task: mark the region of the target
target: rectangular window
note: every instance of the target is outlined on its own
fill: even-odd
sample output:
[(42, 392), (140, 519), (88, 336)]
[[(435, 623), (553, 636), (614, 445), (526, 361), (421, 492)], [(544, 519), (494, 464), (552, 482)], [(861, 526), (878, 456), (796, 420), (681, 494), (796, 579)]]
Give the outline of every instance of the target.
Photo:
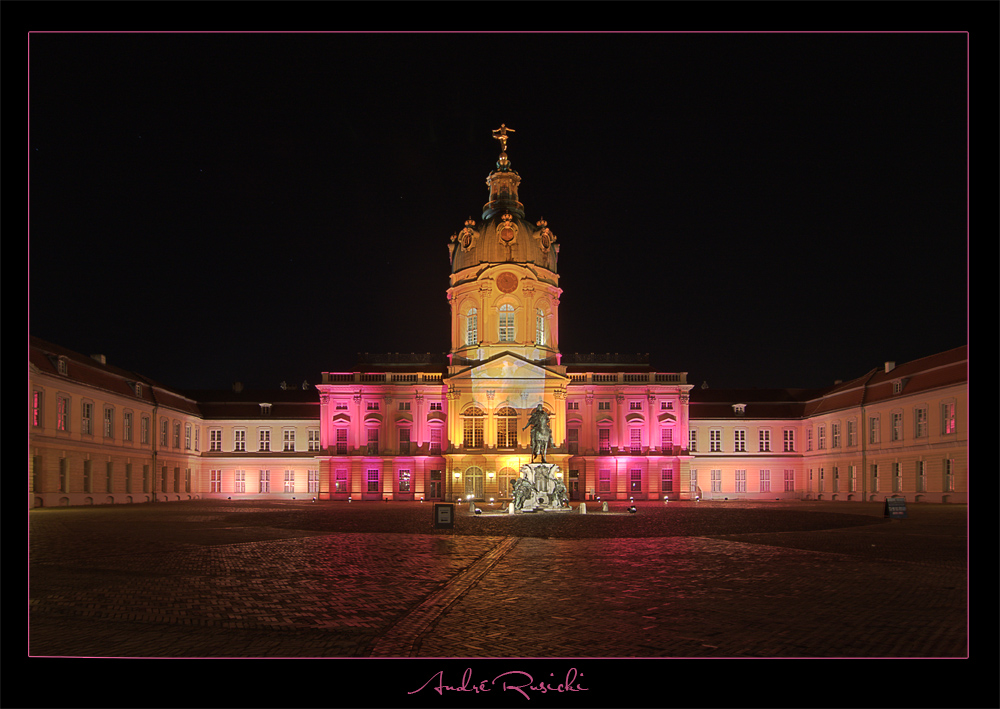
[(817, 450), (826, 450), (826, 426), (818, 426), (817, 433)]
[(93, 492), (92, 467), (92, 460), (83, 460), (84, 474), (84, 491), (89, 492)]
[(642, 401), (629, 401), (629, 409), (633, 411), (642, 411)]
[(218, 469), (210, 470), (210, 492), (214, 493), (218, 493), (222, 492), (222, 471)]
[(375, 493), (379, 492), (379, 471), (376, 469), (369, 469), (367, 472), (367, 492), (371, 493)]
[(609, 493), (611, 490), (611, 470), (599, 470), (598, 487), (598, 492), (603, 493)]
[(190, 423), (185, 424), (184, 439), (184, 446), (185, 450), (191, 450), (192, 446), (192, 427)]
[(824, 492), (825, 478), (824, 468), (820, 467), (818, 470), (818, 492)]
[(402, 493), (409, 493), (411, 490), (411, 470), (399, 470), (398, 476), (399, 492)]
[(64, 397), (57, 397), (56, 427), (58, 431), (68, 431), (69, 407), (69, 400)]
[(123, 440), (130, 443), (133, 439), (133, 414), (130, 410), (123, 412)]
[(164, 449), (168, 447), (169, 439), (169, 422), (165, 419), (161, 420), (160, 433), (160, 446)]
[(106, 491), (110, 493), (114, 492), (113, 479), (114, 479), (113, 472), (113, 462), (109, 460), (106, 464)]
[(283, 430), (283, 451), (288, 452), (295, 452), (295, 430)]
[(196, 426), (194, 429), (194, 451), (200, 451), (200, 426)]
[(443, 409), (442, 402), (430, 402), (429, 407), (429, 411), (442, 411)]
[(378, 455), (379, 451), (379, 428), (369, 428), (366, 430), (367, 448), (367, 455)]
[(697, 452), (697, 431), (694, 429), (689, 429), (689, 452)]
[(429, 454), (434, 455), (440, 455), (442, 450), (441, 443), (442, 433), (441, 428), (430, 428)]
[(919, 407), (914, 410), (914, 436), (917, 438), (922, 438), (928, 436), (928, 412), (927, 407)]
[(836, 449), (840, 447), (840, 440), (841, 436), (840, 431), (840, 422), (831, 423), (831, 448)]
[(712, 492), (721, 492), (722, 488), (721, 474), (721, 470), (711, 470), (711, 488)]
[(926, 479), (925, 475), (926, 473), (925, 462), (919, 459), (916, 463), (916, 492), (926, 492)]
[(579, 451), (579, 428), (569, 428), (567, 431), (567, 443), (569, 455), (578, 455)]
[(718, 429), (712, 429), (710, 432), (710, 452), (721, 452), (722, 448), (721, 439), (722, 430)]
[(897, 462), (892, 463), (892, 482), (893, 492), (902, 492), (901, 464)]
[(900, 441), (903, 437), (903, 427), (902, 412), (893, 412), (890, 414), (891, 432), (891, 441)]
[(270, 493), (270, 470), (259, 470), (259, 493)]
[(698, 477), (697, 470), (691, 468), (690, 475), (690, 492), (695, 493), (698, 491)]
[(379, 411), (379, 401), (366, 401), (366, 410), (371, 411)]
[(181, 426), (180, 422), (174, 422), (173, 439), (173, 448), (180, 449), (181, 443)]
[(308, 490), (309, 493), (319, 493), (319, 470), (308, 470), (307, 478)]
[(191, 493), (192, 477), (191, 469), (189, 468), (185, 470), (185, 475), (184, 492)]
[(407, 401), (403, 401), (398, 403), (398, 410), (401, 411), (409, 411), (410, 409), (410, 402)]
[(338, 470), (335, 472), (334, 485), (334, 492), (343, 494), (348, 492), (348, 470)]
[(847, 446), (852, 447), (857, 445), (857, 423), (854, 419), (847, 421)]
[(114, 438), (114, 409), (111, 407), (104, 407), (104, 438)]
[(598, 410), (606, 410), (604, 411), (610, 410), (610, 401), (599, 401), (598, 404)]
[(795, 452), (795, 431), (792, 429), (785, 429), (783, 432), (783, 452)]
[(734, 433), (734, 448), (735, 452), (746, 452), (746, 430), (736, 430)]
[(168, 492), (169, 482), (169, 468), (165, 465), (161, 467), (160, 485), (161, 483), (161, 492), (165, 493)]
[(543, 311), (540, 309), (536, 309), (536, 335), (535, 340), (537, 346), (545, 346), (545, 320)]
[(771, 448), (770, 429), (759, 429), (759, 452), (770, 452)]
[(347, 428), (336, 428), (336, 455), (346, 455), (348, 451), (348, 432)]
[(832, 467), (833, 488), (833, 492), (839, 492), (839, 471), (838, 467)]
[(953, 434), (957, 432), (956, 419), (956, 411), (954, 403), (946, 403), (941, 406), (942, 412), (942, 434)]
[(606, 454), (610, 453), (610, 429), (602, 428), (599, 431), (599, 454)]
[(42, 419), (42, 392), (35, 390), (32, 395), (32, 426), (41, 427), (43, 422)]
[(784, 492), (793, 492), (795, 489), (795, 475), (794, 470), (786, 469), (788, 470), (784, 470)]
[(670, 493), (674, 491), (673, 485), (674, 483), (674, 472), (672, 467), (668, 467), (661, 470), (661, 490), (665, 493)]
[(310, 429), (308, 432), (308, 450), (311, 452), (320, 451), (320, 434), (319, 430)]
[(661, 449), (665, 454), (673, 451), (673, 427), (669, 426), (661, 427)]
[(633, 493), (637, 493), (642, 491), (642, 473), (641, 469), (632, 469), (630, 472), (630, 491)]
[(735, 470), (735, 492), (746, 492), (746, 470)]
[[(759, 491), (763, 493), (770, 493), (771, 489), (770, 470), (759, 470)], [(786, 476), (785, 483), (786, 489), (787, 491), (789, 482)], [(794, 490), (794, 479), (792, 479), (791, 483)], [(785, 471), (787, 477), (787, 473), (792, 471)]]
[(284, 492), (289, 493), (295, 491), (294, 487), (294, 470), (284, 470)]
[(806, 451), (812, 451), (813, 447), (813, 432), (812, 428), (806, 428)]
[(879, 472), (877, 464), (872, 464), (870, 469), (871, 471), (871, 480), (872, 486), (871, 488), (873, 492), (877, 492), (879, 489), (878, 472)]
[(954, 459), (945, 459), (943, 462), (943, 483), (944, 491), (949, 492), (953, 492), (955, 489), (955, 470)]
[(220, 452), (222, 449), (222, 429), (212, 429), (209, 431), (210, 437), (210, 452)]
[(880, 440), (879, 432), (880, 426), (880, 420), (878, 415), (869, 417), (869, 444), (877, 444)]
[(246, 452), (246, 431), (238, 429), (234, 431), (234, 451), (239, 452)]
[(142, 416), (140, 422), (140, 444), (148, 444), (150, 440), (150, 419), (146, 416)]
[(673, 407), (673, 402), (671, 401), (662, 401), (661, 400), (660, 405), (661, 410), (671, 410)]
[(572, 401), (567, 403), (567, 410), (572, 410), (574, 411), (579, 410), (579, 402), (577, 401)]
[(401, 428), (399, 431), (399, 455), (410, 455), (410, 429), (406, 428)]
[(500, 305), (499, 320), (499, 342), (513, 342), (515, 338), (514, 319), (514, 309), (512, 305), (508, 304)]
[(259, 432), (259, 446), (258, 450), (264, 452), (270, 451), (270, 429), (260, 429)]
[(178, 493), (181, 489), (181, 471), (180, 467), (174, 467), (174, 487), (173, 491)]
[(633, 455), (641, 455), (642, 451), (642, 445), (641, 438), (642, 430), (639, 428), (630, 428), (630, 453)]
[(245, 470), (236, 470), (235, 473), (234, 488), (234, 492), (241, 493), (246, 493), (246, 474)]
[(854, 493), (852, 492), (857, 492), (857, 470), (856, 466), (848, 466), (848, 491)]

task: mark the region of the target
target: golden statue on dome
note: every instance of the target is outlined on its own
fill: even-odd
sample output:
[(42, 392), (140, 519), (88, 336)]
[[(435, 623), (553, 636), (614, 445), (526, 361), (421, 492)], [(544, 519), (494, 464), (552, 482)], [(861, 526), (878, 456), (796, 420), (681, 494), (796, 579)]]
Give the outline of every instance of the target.
[(506, 159), (506, 145), (508, 137), (508, 132), (512, 134), (516, 130), (505, 127), (505, 124), (501, 124), (500, 128), (492, 130), (494, 139), (501, 140), (502, 151), (501, 149), (501, 158)]

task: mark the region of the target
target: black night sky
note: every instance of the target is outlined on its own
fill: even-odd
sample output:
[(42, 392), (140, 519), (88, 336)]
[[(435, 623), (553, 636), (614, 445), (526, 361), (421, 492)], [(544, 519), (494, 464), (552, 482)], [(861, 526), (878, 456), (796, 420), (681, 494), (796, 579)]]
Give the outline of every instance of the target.
[(888, 360), (903, 362), (965, 344), (968, 330), (967, 89), (968, 35), (963, 32), (835, 33), (41, 33), (29, 35), (30, 333), (178, 388), (263, 387), (319, 381), (321, 371), (351, 371), (357, 352), (446, 352), (449, 346), (448, 242), (467, 217), (479, 218), (500, 146), (490, 133), (502, 123), (515, 130), (507, 147), (529, 220), (546, 219), (560, 242), (561, 351), (647, 353), (658, 371), (689, 371), (689, 382), (717, 387), (814, 387), (861, 375)]

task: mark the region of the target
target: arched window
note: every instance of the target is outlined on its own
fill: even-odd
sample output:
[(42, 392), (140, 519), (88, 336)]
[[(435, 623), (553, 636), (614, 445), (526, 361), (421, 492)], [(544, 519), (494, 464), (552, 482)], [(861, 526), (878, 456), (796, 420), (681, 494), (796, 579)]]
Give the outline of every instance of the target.
[(497, 442), (496, 444), (498, 448), (514, 448), (517, 444), (517, 414), (515, 410), (509, 407), (502, 407), (496, 411), (497, 427)]
[(499, 313), (499, 342), (513, 342), (515, 339), (514, 314), (514, 306), (508, 303), (500, 306)]
[(463, 446), (467, 448), (482, 448), (484, 444), (483, 424), (485, 413), (482, 409), (476, 406), (471, 406), (463, 412)]
[(484, 497), (483, 480), (483, 472), (481, 468), (473, 466), (465, 470), (465, 495), (470, 495), (475, 499), (481, 499)]
[(511, 497), (511, 492), (510, 485), (513, 480), (518, 477), (517, 473), (512, 467), (504, 467), (498, 471), (497, 475), (498, 483), (498, 497)]
[(474, 346), (478, 344), (478, 312), (477, 308), (471, 308), (468, 312), (466, 318), (466, 340), (465, 344), (469, 346)]
[(543, 310), (539, 308), (540, 309), (536, 309), (536, 332), (535, 341), (537, 346), (545, 346), (545, 316)]

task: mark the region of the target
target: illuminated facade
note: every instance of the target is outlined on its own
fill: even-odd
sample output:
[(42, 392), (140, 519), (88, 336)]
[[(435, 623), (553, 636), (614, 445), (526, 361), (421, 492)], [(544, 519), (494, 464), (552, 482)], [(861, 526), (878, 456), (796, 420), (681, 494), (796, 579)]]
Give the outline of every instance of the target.
[(549, 413), (554, 442), (545, 459), (559, 465), (571, 500), (813, 499), (870, 500), (898, 494), (912, 501), (967, 501), (967, 361), (964, 347), (896, 367), (890, 363), (855, 380), (818, 390), (715, 390), (692, 387), (685, 373), (654, 372), (642, 359), (564, 355), (559, 348), (559, 242), (545, 220), (529, 221), (518, 195), (520, 179), (506, 155), (507, 127), (494, 132), (502, 147), (480, 220), (469, 220), (450, 239), (450, 351), (442, 357), (369, 357), (351, 372), (323, 372), (321, 383), (263, 393), (247, 391), (182, 393), (93, 359), (32, 339), (29, 361), (29, 501), (34, 507), (189, 499), (456, 500), (506, 501), (521, 465), (531, 461), (527, 415), (539, 404)]

